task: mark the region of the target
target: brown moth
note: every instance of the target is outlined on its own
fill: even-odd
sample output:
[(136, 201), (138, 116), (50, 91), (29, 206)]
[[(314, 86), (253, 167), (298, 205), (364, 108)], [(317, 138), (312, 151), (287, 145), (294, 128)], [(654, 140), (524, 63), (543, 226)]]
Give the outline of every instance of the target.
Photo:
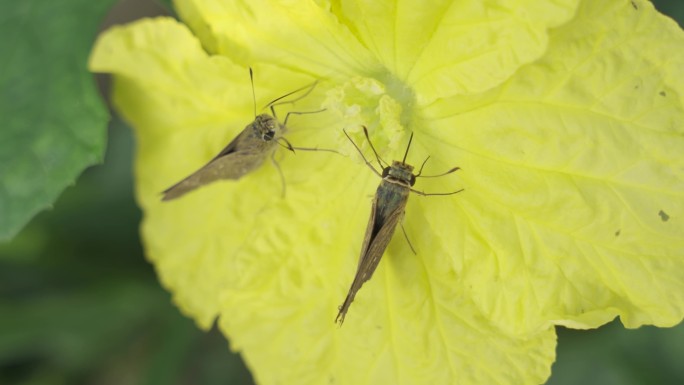
[[(451, 195), (463, 191), (463, 189), (447, 193), (425, 193), (412, 188), (417, 178), (421, 176), (422, 170), (429, 157), (422, 164), (418, 174), (413, 174), (414, 167), (405, 162), (413, 136), (412, 132), (402, 161), (393, 161), (391, 165), (383, 166), (382, 162), (370, 141), (366, 127), (363, 127), (365, 135), (382, 171), (381, 175), (363, 155), (362, 151), (344, 130), (345, 134), (368, 165), (382, 180), (374, 196), (371, 213), (364, 239), (355, 276), (344, 302), (340, 307), (335, 322), (342, 325), (346, 314), (358, 291), (366, 281), (371, 278), (391, 239), (397, 226), (403, 218), (410, 191), (423, 196), (436, 195)], [(459, 167), (455, 167), (442, 174), (422, 177), (436, 177), (446, 175), (459, 170)]]
[[(291, 114), (306, 114), (320, 112), (324, 110), (308, 112), (288, 112), (282, 124), (277, 120), (274, 106), (286, 103), (292, 103), (305, 97), (313, 90), (317, 83), (293, 91), (270, 102), (266, 107), (270, 107), (272, 115), (264, 113), (257, 116), (255, 103), (255, 119), (242, 130), (230, 143), (205, 165), (190, 175), (162, 192), (162, 201), (172, 200), (198, 188), (218, 180), (227, 179), (237, 180), (260, 166), (268, 156), (273, 156), (275, 148), (279, 144), (294, 152), (295, 149), (304, 150), (315, 150), (313, 149), (293, 147), (283, 136), (286, 131), (286, 124)], [(306, 89), (304, 94), (293, 100), (278, 102), (285, 98)], [(253, 91), (253, 73), (250, 67), (250, 77)]]

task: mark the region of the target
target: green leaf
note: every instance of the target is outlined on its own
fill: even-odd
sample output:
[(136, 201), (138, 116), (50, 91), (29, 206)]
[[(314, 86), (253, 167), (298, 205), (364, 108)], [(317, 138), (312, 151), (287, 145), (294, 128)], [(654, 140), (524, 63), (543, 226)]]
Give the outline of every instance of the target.
[(661, 12), (671, 17), (678, 22), (680, 26), (684, 24), (684, 2), (679, 1), (665, 0), (652, 0), (652, 2), (657, 9)]
[(684, 323), (670, 329), (663, 329), (651, 327), (645, 327), (635, 330), (624, 330), (618, 322), (614, 322), (597, 330), (587, 331), (577, 331), (559, 328), (558, 360), (553, 367), (553, 374), (546, 385), (569, 385), (573, 384), (596, 385), (635, 385), (658, 384), (684, 384), (684, 368), (681, 364), (681, 358), (684, 353)]
[(159, 0), (159, 4), (160, 3), (166, 8), (169, 10), (173, 10), (172, 0)]
[[(88, 368), (108, 354), (112, 347), (122, 344), (127, 334), (147, 320), (154, 305), (163, 310), (163, 293), (159, 292), (155, 286), (134, 281), (110, 280), (98, 285), (88, 285), (87, 289), (75, 294), (65, 290), (53, 289), (51, 294), (44, 293), (40, 298), (27, 298), (22, 301), (13, 299), (0, 301), (0, 313), (13, 315), (0, 320), (0, 361), (6, 362), (11, 357), (20, 357), (33, 354), (57, 357), (62, 365), (73, 369)], [(110, 322), (112, 317), (116, 317), (117, 323)]]
[(2, 121), (0, 128), (0, 241), (13, 237), (33, 215), (50, 205), (67, 185), (71, 184), (85, 167), (102, 160), (105, 143), (105, 131), (108, 115), (97, 94), (92, 77), (86, 70), (86, 59), (100, 20), (114, 0), (97, 1), (75, 0), (48, 2), (32, 0), (19, 2), (3, 2), (0, 6), (0, 49), (3, 59), (0, 63), (0, 114)]

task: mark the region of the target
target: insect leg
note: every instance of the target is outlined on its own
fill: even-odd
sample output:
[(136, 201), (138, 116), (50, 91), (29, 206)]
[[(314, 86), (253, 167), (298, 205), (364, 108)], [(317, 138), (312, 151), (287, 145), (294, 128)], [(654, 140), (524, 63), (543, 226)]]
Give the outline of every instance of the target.
[[(285, 118), (283, 122), (283, 125), (287, 126), (288, 118), (289, 120), (290, 115), (298, 115), (313, 114), (322, 112), (326, 110), (324, 107), (323, 109), (312, 111), (301, 112), (291, 111), (287, 113)], [(275, 113), (273, 109), (273, 106), (271, 106), (272, 112), (275, 117)]]
[(461, 189), (456, 191), (444, 193), (425, 193), (425, 192), (413, 189), (410, 189), (410, 191), (419, 195), (424, 196), (441, 196), (452, 195), (464, 191), (464, 189)]
[[(293, 104), (309, 95), (311, 93), (318, 83), (318, 81), (316, 81), (311, 84), (290, 92), (273, 100), (266, 105), (272, 107), (275, 105), (288, 104)], [(303, 90), (307, 90), (306, 92), (294, 99), (285, 101), (281, 101), (284, 99)]]
[(282, 189), (282, 195), (283, 199), (285, 197), (286, 189), (285, 177), (278, 163), (275, 158), (275, 151), (273, 151), (271, 155), (271, 160), (273, 164), (276, 168), (280, 176)]
[(320, 151), (336, 153), (342, 155), (337, 151), (332, 149), (328, 149), (313, 147), (315, 148), (301, 147), (292, 147), (293, 150), (310, 151)]
[[(277, 138), (276, 141), (278, 144), (294, 153), (295, 151), (295, 149), (291, 144), (286, 138), (281, 136), (282, 137)], [(280, 141), (286, 142), (283, 144)]]
[(415, 255), (417, 255), (417, 253), (413, 246), (408, 237), (402, 222), (402, 223), (400, 223), (404, 236), (409, 246), (414, 254)]
[(420, 177), (422, 173), (423, 169), (423, 168), (427, 162), (430, 158), (430, 156), (428, 156), (423, 162), (419, 170), (418, 174), (415, 175), (416, 178)]
[[(267, 104), (264, 108), (269, 106), (273, 116), (277, 118), (274, 106), (278, 105), (287, 104), (293, 104), (297, 101), (301, 100), (310, 94), (316, 86), (318, 82), (316, 81), (310, 85), (300, 88), (284, 95), (275, 99)], [(294, 99), (286, 101), (281, 100), (285, 98), (304, 90), (308, 90), (298, 97)]]

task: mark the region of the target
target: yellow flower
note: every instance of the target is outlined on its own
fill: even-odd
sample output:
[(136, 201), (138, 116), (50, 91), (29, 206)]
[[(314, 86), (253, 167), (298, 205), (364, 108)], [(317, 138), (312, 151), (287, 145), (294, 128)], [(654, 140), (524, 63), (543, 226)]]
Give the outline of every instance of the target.
[[(240, 351), (260, 384), (538, 384), (549, 376), (555, 348), (555, 325), (593, 329), (618, 316), (628, 328), (649, 324), (668, 327), (681, 321), (684, 311), (684, 82), (684, 33), (644, 0), (519, 0), (421, 1), (177, 0), (175, 5), (186, 25), (167, 18), (145, 20), (107, 31), (98, 41), (90, 61), (91, 70), (115, 74), (114, 104), (136, 129), (138, 148), (136, 165), (137, 198), (145, 213), (142, 229), (146, 252), (178, 305), (205, 329), (217, 319), (235, 351)], [(372, 156), (359, 126), (368, 125), (373, 143), (385, 160), (401, 159), (410, 131), (416, 135), (407, 162), (417, 166), (429, 155), (426, 174), (436, 174), (458, 165), (463, 171), (440, 178), (419, 180), (415, 188), (429, 192), (466, 191), (449, 197), (409, 197), (404, 224), (418, 255), (414, 255), (401, 235), (396, 233), (372, 279), (360, 290), (341, 329), (333, 321), (354, 274), (374, 191), (380, 180), (362, 162), (341, 130), (346, 127), (368, 156)], [(296, 146), (340, 149), (343, 154), (278, 150), (277, 157), (288, 187), (283, 199), (278, 171), (268, 163), (240, 180), (213, 183), (172, 202), (160, 202), (160, 192), (208, 161), (254, 118), (248, 66), (254, 67), (257, 106), (318, 79), (314, 93), (293, 105), (276, 107), (281, 120), (287, 111), (310, 111), (325, 107), (324, 113), (291, 117), (287, 139)]]

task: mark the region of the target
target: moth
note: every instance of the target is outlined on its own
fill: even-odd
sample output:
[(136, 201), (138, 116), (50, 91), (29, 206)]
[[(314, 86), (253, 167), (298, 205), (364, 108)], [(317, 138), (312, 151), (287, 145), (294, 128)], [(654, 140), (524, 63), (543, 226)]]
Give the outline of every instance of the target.
[[(383, 255), (395, 231), (396, 227), (403, 218), (409, 194), (412, 192), (422, 196), (437, 195), (453, 195), (464, 190), (445, 193), (426, 193), (412, 188), (417, 177), (437, 177), (449, 174), (461, 168), (455, 167), (440, 175), (422, 176), (422, 171), (429, 157), (422, 164), (418, 174), (413, 174), (414, 167), (406, 163), (406, 159), (413, 137), (412, 132), (403, 158), (401, 162), (394, 160), (392, 164), (383, 166), (383, 162), (377, 153), (370, 140), (366, 127), (363, 127), (365, 135), (383, 173), (378, 172), (372, 164), (364, 156), (361, 150), (345, 131), (344, 132), (364, 160), (367, 166), (382, 179), (373, 199), (372, 208), (361, 250), (356, 274), (343, 303), (340, 307), (335, 322), (342, 325), (346, 314), (358, 291), (366, 281), (371, 278)], [(415, 252), (409, 241), (409, 246)]]
[[(278, 121), (274, 107), (280, 104), (292, 103), (305, 97), (313, 90), (317, 83), (314, 83), (291, 92), (272, 101), (265, 106), (270, 108), (272, 116), (266, 113), (256, 115), (256, 100), (254, 104), (254, 121), (247, 125), (231, 142), (206, 164), (199, 169), (177, 183), (162, 192), (162, 202), (178, 198), (189, 192), (218, 180), (227, 179), (237, 180), (259, 167), (269, 155), (281, 174), (281, 178), (284, 187), (284, 179), (273, 156), (275, 149), (278, 144), (294, 152), (295, 149), (302, 150), (317, 150), (313, 149), (293, 147), (283, 136), (287, 129), (287, 121), (292, 114), (308, 114), (322, 112), (323, 110), (304, 112), (288, 112), (282, 124)], [(301, 91), (305, 91), (302, 95), (293, 100), (285, 101), (281, 100)], [(250, 78), (252, 82), (253, 97), (255, 101), (252, 70), (250, 67)], [(322, 149), (322, 151), (332, 151)]]

